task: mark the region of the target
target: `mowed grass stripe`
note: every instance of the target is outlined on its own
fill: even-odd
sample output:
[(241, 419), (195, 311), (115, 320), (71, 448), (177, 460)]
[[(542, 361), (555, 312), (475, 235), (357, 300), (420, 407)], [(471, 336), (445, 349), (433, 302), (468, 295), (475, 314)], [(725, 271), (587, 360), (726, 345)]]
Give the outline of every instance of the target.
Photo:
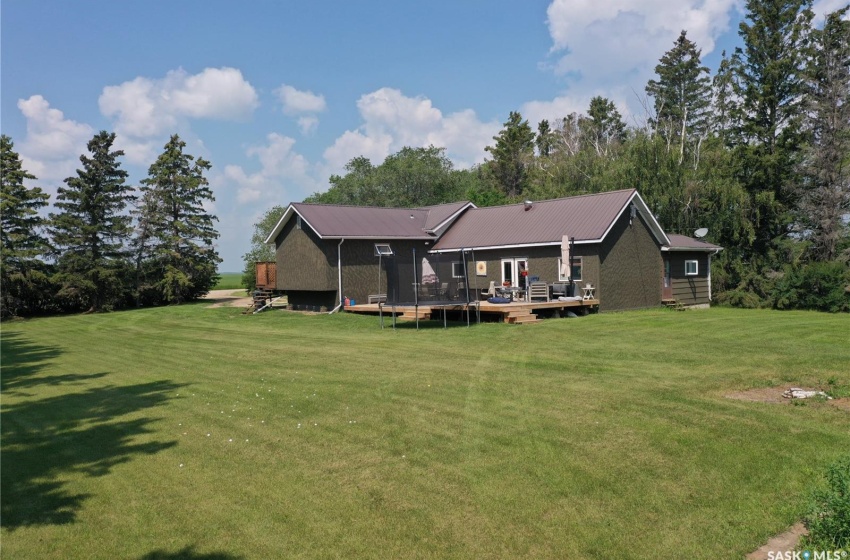
[[(791, 377), (798, 384), (824, 384), (830, 376), (848, 384), (846, 317), (804, 313), (747, 312), (717, 309), (702, 313), (655, 311), (594, 316), (517, 328), (493, 323), (474, 327), (380, 330), (374, 317), (312, 316), (276, 312), (253, 316), (197, 305), (8, 323), (3, 329), (3, 544), (10, 557), (138, 557), (156, 550), (218, 552), (238, 557), (657, 557), (739, 557), (797, 518), (810, 477), (850, 444), (847, 413), (822, 403), (796, 407), (727, 400), (723, 392), (763, 386)], [(60, 509), (57, 498), (77, 497)]]

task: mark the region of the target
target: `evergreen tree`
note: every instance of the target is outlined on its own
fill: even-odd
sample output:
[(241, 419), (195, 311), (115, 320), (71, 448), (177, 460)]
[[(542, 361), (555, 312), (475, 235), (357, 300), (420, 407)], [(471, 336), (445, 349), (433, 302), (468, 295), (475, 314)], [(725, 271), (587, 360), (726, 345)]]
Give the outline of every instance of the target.
[(152, 261), (150, 265), (155, 272), (155, 287), (162, 302), (179, 303), (197, 298), (208, 292), (218, 280), (217, 267), (221, 261), (213, 244), (219, 235), (214, 226), (216, 217), (208, 213), (204, 206), (204, 202), (214, 202), (214, 197), (203, 174), (212, 167), (206, 160), (184, 153), (185, 143), (174, 134), (166, 144), (163, 152), (149, 168), (148, 177), (142, 181), (144, 196), (152, 198), (145, 207), (144, 219), (150, 232)]
[(555, 140), (554, 137), (554, 132), (551, 130), (549, 121), (544, 119), (538, 125), (538, 130), (535, 142), (539, 156), (543, 158), (549, 157), (552, 151), (552, 147)]
[(744, 42), (744, 49), (735, 49), (741, 87), (741, 145), (738, 149), (740, 179), (753, 199), (754, 219), (756, 226), (755, 252), (764, 255), (772, 243), (787, 232), (790, 187), (794, 181), (794, 171), (804, 137), (801, 132), (802, 96), (804, 89), (804, 63), (807, 55), (808, 39), (812, 17), (809, 0), (747, 0), (747, 20), (740, 24), (739, 33)]
[(102, 130), (87, 145), (91, 157), (81, 156), (82, 169), (77, 169), (77, 176), (65, 179), (66, 186), (58, 189), (56, 208), (60, 213), (50, 213), (50, 230), (57, 256), (57, 281), (60, 286), (59, 296), (66, 306), (97, 311), (113, 308), (123, 302), (125, 295), (131, 225), (131, 218), (125, 211), (127, 204), (135, 199), (132, 187), (125, 184), (127, 172), (121, 169), (118, 157), (123, 156), (123, 151), (110, 151), (116, 135)]
[(587, 119), (582, 120), (586, 131), (583, 136), (594, 148), (599, 155), (609, 155), (612, 146), (623, 143), (626, 138), (626, 127), (620, 114), (611, 100), (596, 95), (590, 102)]
[(493, 158), (488, 164), (488, 168), (497, 183), (508, 197), (514, 197), (522, 194), (528, 183), (528, 170), (534, 158), (534, 142), (535, 136), (527, 120), (523, 120), (520, 112), (511, 112), (500, 133), (492, 139), (496, 141), (494, 146), (487, 146), (484, 150), (489, 151)]
[(731, 147), (735, 142), (737, 136), (736, 132), (740, 121), (740, 108), (737, 101), (740, 97), (740, 88), (738, 82), (740, 71), (737, 65), (740, 61), (737, 57), (728, 57), (724, 49), (721, 56), (721, 61), (712, 82), (712, 95), (710, 129), (715, 137), (719, 139), (723, 145)]
[(10, 137), (3, 134), (0, 138), (0, 254), (2, 258), (0, 265), (0, 284), (2, 291), (0, 298), (0, 318), (35, 311), (41, 307), (46, 286), (45, 265), (41, 258), (47, 250), (47, 244), (41, 232), (45, 220), (39, 215), (39, 209), (47, 205), (49, 196), (37, 187), (26, 188), (24, 180), (36, 180), (35, 176), (24, 169)]
[(691, 141), (696, 147), (707, 132), (707, 111), (710, 104), (710, 84), (708, 67), (702, 66), (700, 60), (701, 52), (692, 41), (687, 39), (686, 31), (682, 31), (673, 48), (664, 54), (655, 68), (658, 79), (649, 81), (646, 87), (647, 94), (654, 98), (656, 124), (669, 144), (679, 143), (679, 163), (683, 161), (685, 154), (685, 145)]
[(847, 238), (847, 225), (843, 219), (850, 211), (850, 22), (845, 19), (849, 7), (827, 15), (823, 29), (813, 31), (813, 55), (809, 63), (807, 74), (809, 85), (807, 100), (806, 128), (810, 135), (810, 143), (804, 153), (798, 213), (803, 226), (802, 231), (812, 243), (811, 252), (815, 260), (831, 260), (836, 257), (841, 241)]

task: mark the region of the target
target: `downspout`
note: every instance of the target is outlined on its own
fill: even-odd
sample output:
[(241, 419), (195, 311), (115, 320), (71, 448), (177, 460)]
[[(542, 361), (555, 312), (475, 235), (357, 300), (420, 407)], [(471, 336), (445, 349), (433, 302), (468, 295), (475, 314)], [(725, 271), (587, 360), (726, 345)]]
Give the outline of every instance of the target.
[(342, 278), (341, 255), (341, 246), (345, 240), (344, 238), (339, 241), (338, 247), (338, 291), (340, 300), (338, 305), (332, 310), (327, 314), (332, 314), (336, 312), (343, 307), (344, 303), (344, 299), (342, 291)]

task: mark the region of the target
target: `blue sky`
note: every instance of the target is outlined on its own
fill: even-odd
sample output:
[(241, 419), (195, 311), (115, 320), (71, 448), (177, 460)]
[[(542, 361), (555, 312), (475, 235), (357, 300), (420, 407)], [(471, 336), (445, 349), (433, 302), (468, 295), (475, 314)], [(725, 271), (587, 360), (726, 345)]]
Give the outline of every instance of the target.
[[(739, 42), (736, 29), (743, 10), (740, 0), (490, 0), (410, 2), (290, 1), (149, 0), (120, 2), (99, 0), (5, 0), (0, 11), (2, 132), (12, 137), (27, 169), (40, 177), (37, 183), (51, 194), (76, 168), (87, 141), (100, 129), (115, 131), (132, 184), (138, 184), (170, 135), (177, 132), (188, 144), (187, 151), (210, 160), (213, 167), (208, 176), (217, 200), (209, 209), (219, 217), (221, 271), (240, 271), (253, 224), (269, 206), (299, 201), (313, 192), (326, 190), (328, 177), (353, 157), (364, 155), (377, 164), (404, 146), (441, 145), (459, 168), (483, 162), (486, 148), (512, 110), (519, 110), (532, 124), (584, 110), (594, 94), (612, 98), (629, 121), (642, 120), (641, 97), (655, 65), (683, 28), (702, 49), (706, 65), (715, 70), (721, 49), (732, 50)], [(842, 0), (821, 0), (814, 5), (819, 16), (840, 7)]]

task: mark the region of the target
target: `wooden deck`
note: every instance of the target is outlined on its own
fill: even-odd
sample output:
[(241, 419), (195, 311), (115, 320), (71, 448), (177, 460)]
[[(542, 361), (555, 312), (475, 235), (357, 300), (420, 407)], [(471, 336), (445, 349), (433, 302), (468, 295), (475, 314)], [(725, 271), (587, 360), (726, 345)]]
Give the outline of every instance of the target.
[[(520, 301), (502, 304), (495, 304), (484, 301), (469, 303), (470, 313), (475, 313), (476, 306), (480, 309), (482, 320), (496, 318), (511, 324), (523, 324), (540, 322), (539, 314), (554, 314), (562, 315), (570, 311), (582, 315), (598, 308), (599, 301), (595, 299), (572, 301), (536, 301), (532, 302)], [(373, 304), (360, 304), (344, 307), (345, 311), (357, 313), (376, 314), (383, 313), (392, 316), (394, 308), (397, 320), (417, 320), (417, 308), (413, 306), (391, 306), (384, 303), (382, 307), (375, 303)], [(466, 313), (466, 304), (450, 305), (434, 306), (422, 305), (418, 306), (418, 320), (436, 319), (443, 310), (450, 313)]]

